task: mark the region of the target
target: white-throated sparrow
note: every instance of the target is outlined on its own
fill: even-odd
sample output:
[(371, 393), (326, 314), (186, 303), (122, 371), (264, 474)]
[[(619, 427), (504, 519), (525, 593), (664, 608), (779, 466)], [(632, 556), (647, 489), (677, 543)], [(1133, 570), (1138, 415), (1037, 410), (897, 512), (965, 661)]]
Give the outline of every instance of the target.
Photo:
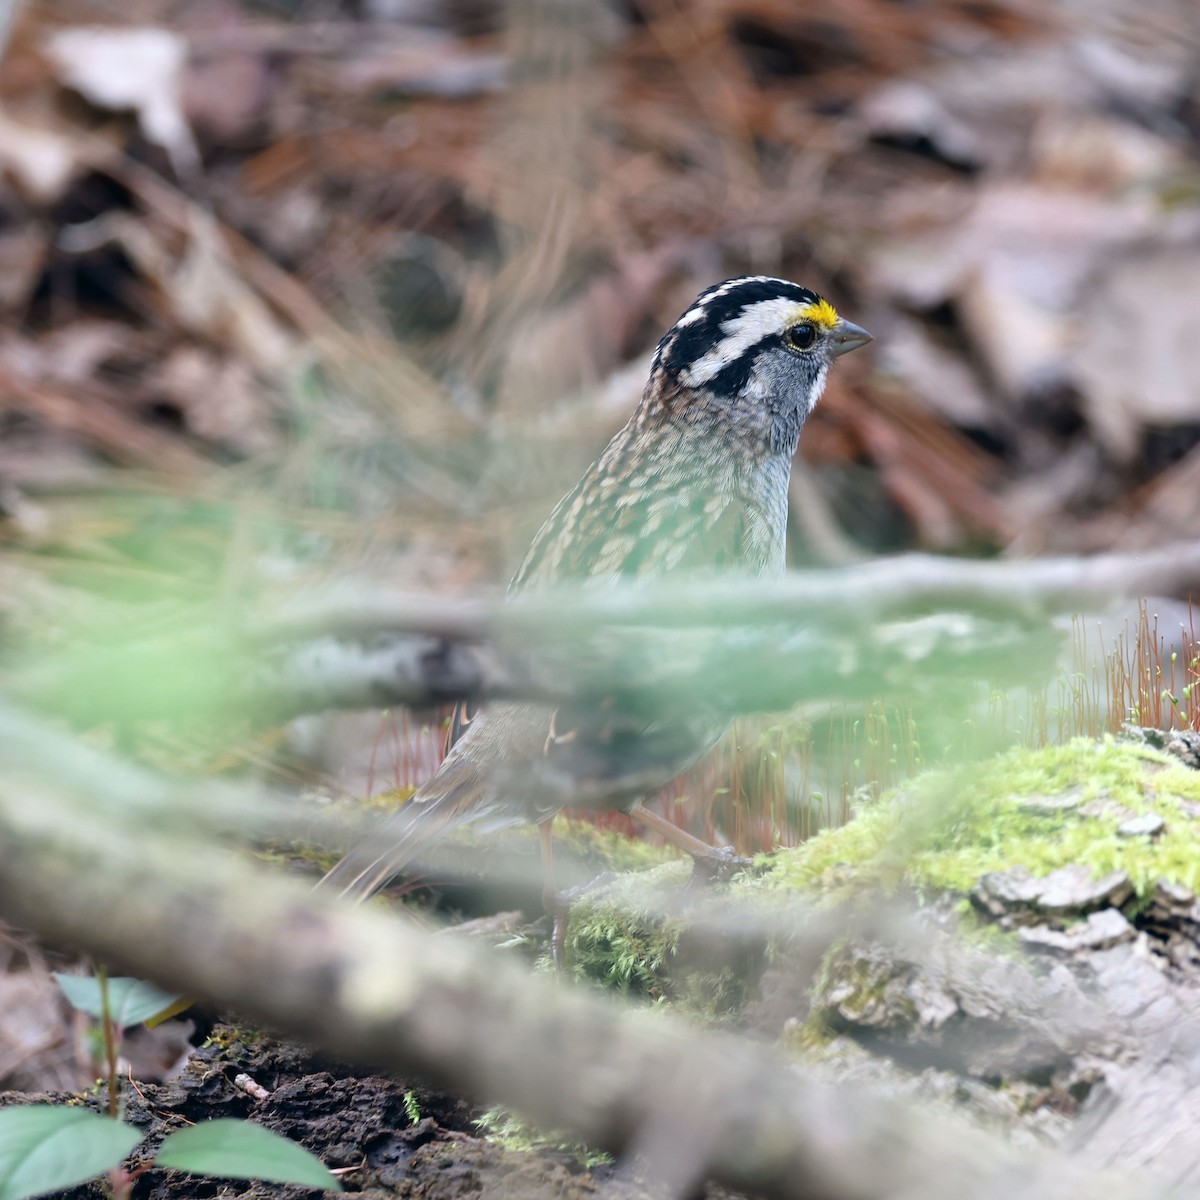
[[(510, 592), (581, 580), (657, 577), (689, 572), (775, 576), (784, 571), (789, 474), (802, 425), (821, 395), (832, 359), (867, 343), (871, 335), (840, 318), (829, 302), (793, 282), (752, 275), (728, 280), (703, 291), (660, 341), (642, 399), (634, 415), (543, 524), (512, 581)], [(665, 820), (640, 808), (640, 799), (678, 774), (713, 746), (728, 725), (725, 718), (699, 712), (615, 724), (609, 715), (582, 706), (572, 711), (520, 703), (495, 703), (454, 722), (459, 736), (437, 773), (399, 810), (345, 856), (322, 881), (347, 895), (364, 899), (379, 888), (433, 838), (451, 826), (475, 822), (485, 829), (541, 821), (548, 858), (549, 819), (564, 805), (628, 809), (694, 854), (720, 854)]]

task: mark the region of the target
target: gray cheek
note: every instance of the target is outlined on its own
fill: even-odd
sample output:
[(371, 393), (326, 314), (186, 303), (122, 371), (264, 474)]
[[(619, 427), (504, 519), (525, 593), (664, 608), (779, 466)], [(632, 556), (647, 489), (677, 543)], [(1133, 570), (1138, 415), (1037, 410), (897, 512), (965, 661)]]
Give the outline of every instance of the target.
[(816, 354), (799, 356), (780, 350), (763, 357), (758, 371), (764, 390), (771, 398), (773, 408), (780, 412), (801, 410), (807, 416), (824, 385), (828, 363)]
[(827, 364), (815, 356), (798, 356), (782, 351), (764, 356), (746, 392), (747, 397), (753, 390), (765, 405), (770, 423), (770, 441), (772, 452), (790, 457), (795, 451), (801, 427), (810, 412), (824, 385)]
[(773, 364), (778, 372), (778, 394), (783, 404), (801, 409), (806, 416), (811, 410), (823, 389), (828, 369), (828, 363), (818, 351), (811, 354), (799, 356), (784, 354), (773, 359)]

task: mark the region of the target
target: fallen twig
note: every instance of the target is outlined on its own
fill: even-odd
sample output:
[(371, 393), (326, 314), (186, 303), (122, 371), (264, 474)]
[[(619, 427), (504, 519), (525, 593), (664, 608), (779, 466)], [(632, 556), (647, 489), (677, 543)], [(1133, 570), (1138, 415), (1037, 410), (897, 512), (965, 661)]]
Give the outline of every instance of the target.
[(766, 1048), (734, 1037), (696, 1032), (659, 1015), (621, 1008), (528, 974), (463, 940), (432, 937), (373, 911), (351, 909), (210, 848), (195, 847), (183, 858), (152, 834), (136, 843), (107, 823), (74, 816), (65, 824), (51, 797), (9, 783), (0, 788), (0, 832), (7, 852), (0, 876), (0, 913), (51, 940), (78, 946), (113, 964), (288, 1031), (349, 1059), (410, 1074), (483, 1101), (501, 1102), (616, 1153), (638, 1144), (644, 1131), (659, 1129), (666, 1113), (676, 1129), (705, 1130), (698, 1173), (779, 1200), (858, 1200), (887, 1195), (1054, 1198), (1091, 1194), (1148, 1198), (1154, 1189), (1099, 1177), (1065, 1158), (1014, 1150), (949, 1116), (851, 1087), (814, 1081)]

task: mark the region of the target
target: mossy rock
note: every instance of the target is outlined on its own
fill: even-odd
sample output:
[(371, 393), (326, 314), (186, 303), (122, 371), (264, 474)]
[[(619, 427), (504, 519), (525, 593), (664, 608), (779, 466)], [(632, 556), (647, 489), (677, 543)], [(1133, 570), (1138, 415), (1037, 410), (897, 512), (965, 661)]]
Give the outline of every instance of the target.
[[(948, 892), (967, 894), (984, 874), (1023, 865), (1035, 877), (1072, 865), (1087, 867), (1097, 878), (1117, 870), (1127, 873), (1138, 897), (1144, 902), (1160, 879), (1200, 892), (1200, 775), (1161, 752), (1108, 739), (1099, 742), (1078, 738), (1064, 746), (1014, 750), (986, 762), (950, 770), (928, 772), (863, 808), (849, 824), (772, 856), (763, 875), (749, 885), (766, 889), (799, 890), (841, 900), (854, 891), (892, 892), (902, 888), (928, 898)], [(1162, 829), (1155, 836), (1129, 834), (1131, 817), (1161, 817)]]
[[(757, 872), (743, 872), (730, 882), (702, 889), (709, 906), (722, 895), (769, 909), (802, 893), (808, 908), (902, 893), (930, 903), (951, 894), (966, 897), (985, 874), (1021, 866), (1037, 877), (1079, 864), (1098, 877), (1124, 870), (1135, 891), (1128, 913), (1147, 903), (1159, 879), (1200, 893), (1200, 775), (1160, 752), (1132, 744), (1079, 739), (1060, 747), (1013, 751), (971, 766), (928, 772), (863, 807), (848, 824), (762, 858)], [(624, 876), (574, 905), (568, 938), (568, 959), (575, 977), (654, 1002), (670, 1002), (706, 1018), (733, 1019), (755, 988), (762, 961), (704, 963), (690, 954), (688, 906), (680, 897), (690, 870), (688, 863), (672, 863)], [(1155, 835), (1130, 833), (1130, 819), (1154, 815), (1162, 826)], [(982, 940), (1014, 940), (984, 920), (973, 924)]]

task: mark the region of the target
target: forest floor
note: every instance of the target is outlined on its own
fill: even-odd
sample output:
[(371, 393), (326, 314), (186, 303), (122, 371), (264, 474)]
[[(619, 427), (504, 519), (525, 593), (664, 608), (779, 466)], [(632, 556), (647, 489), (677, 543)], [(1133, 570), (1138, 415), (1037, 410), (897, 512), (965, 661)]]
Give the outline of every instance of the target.
[[(386, 584), (437, 593), (503, 579), (534, 527), (634, 406), (655, 340), (702, 286), (741, 271), (785, 275), (815, 287), (878, 337), (873, 351), (846, 362), (805, 432), (792, 493), (792, 565), (839, 565), (902, 549), (1007, 557), (1155, 546), (1200, 529), (1200, 349), (1189, 324), (1200, 303), (1200, 19), (1191, 0), (833, 2), (813, 21), (788, 0), (593, 5), (586, 20), (546, 23), (546, 5), (133, 0), (52, 0), (17, 12), (0, 75), (0, 670), (178, 622), (180, 613), (249, 596), (295, 594), (355, 570)], [(136, 1055), (131, 1116), (154, 1124), (246, 1112), (305, 1142), (352, 1185), (406, 1196), (571, 1195), (629, 1186), (579, 1150), (506, 1146), (481, 1136), (464, 1102), (351, 1071), (272, 1041), (222, 1033), (178, 1076), (179, 1030)], [(902, 711), (886, 713), (865, 746), (852, 740), (872, 723), (860, 708), (829, 719), (820, 743), (808, 713), (759, 725), (678, 789), (680, 817), (754, 852), (849, 817), (861, 784), (878, 791), (924, 765)], [(271, 778), (340, 797), (411, 791), (440, 759), (439, 713), (305, 718), (265, 732), (148, 721), (132, 733), (98, 722), (85, 736), (178, 776)], [(84, 1036), (48, 973), (83, 964), (9, 930), (0, 950), (0, 1104), (88, 1088), (93, 1071)], [(1070, 1105), (1071, 1072), (1032, 1085), (1022, 1104), (1062, 1116)], [(1174, 986), (1197, 967), (1165, 933), (1155, 944)], [(219, 1194), (154, 1173), (136, 1197)], [(1076, 952), (1127, 956), (1135, 943), (1121, 931), (1115, 944)], [(1124, 695), (1086, 733), (1120, 725)], [(257, 1102), (232, 1081), (244, 1072), (270, 1093)], [(1157, 685), (1148, 724), (1174, 716)], [(1191, 926), (1163, 900), (1160, 929)]]

